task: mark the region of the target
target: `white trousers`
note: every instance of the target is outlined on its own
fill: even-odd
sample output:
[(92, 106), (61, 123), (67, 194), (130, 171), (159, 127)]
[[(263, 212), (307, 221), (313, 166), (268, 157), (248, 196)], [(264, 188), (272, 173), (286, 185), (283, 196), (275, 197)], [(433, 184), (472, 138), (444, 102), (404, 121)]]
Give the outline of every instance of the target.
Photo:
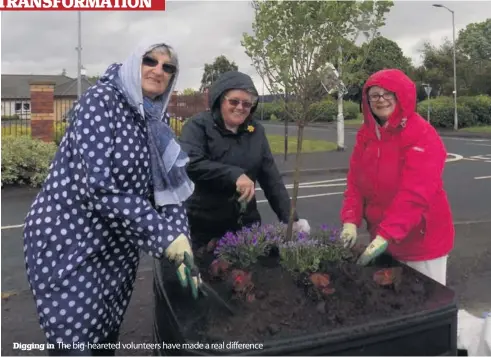
[(448, 255), (442, 257), (434, 259), (422, 261), (410, 261), (408, 262), (404, 261), (400, 261), (403, 263), (425, 275), (438, 282), (443, 285), (446, 285), (447, 263)]

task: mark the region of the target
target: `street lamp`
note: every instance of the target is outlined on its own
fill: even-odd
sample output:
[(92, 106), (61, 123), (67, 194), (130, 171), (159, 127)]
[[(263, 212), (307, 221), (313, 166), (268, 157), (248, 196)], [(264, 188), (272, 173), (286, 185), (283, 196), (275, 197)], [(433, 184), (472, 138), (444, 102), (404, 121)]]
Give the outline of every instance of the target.
[(457, 104), (457, 85), (456, 64), (456, 51), (455, 30), (455, 22), (454, 11), (445, 6), (441, 4), (433, 4), (434, 7), (444, 8), (451, 12), (452, 16), (453, 38), (453, 56), (454, 88), (454, 130), (458, 130), (458, 125)]
[(82, 30), (81, 25), (81, 11), (78, 11), (77, 15), (78, 19), (78, 29), (77, 33), (78, 37), (78, 44), (77, 49), (76, 47), (78, 53), (77, 58), (78, 56), (77, 75), (77, 97), (80, 98), (82, 93), (82, 62), (81, 53), (82, 49), (81, 42), (81, 34)]

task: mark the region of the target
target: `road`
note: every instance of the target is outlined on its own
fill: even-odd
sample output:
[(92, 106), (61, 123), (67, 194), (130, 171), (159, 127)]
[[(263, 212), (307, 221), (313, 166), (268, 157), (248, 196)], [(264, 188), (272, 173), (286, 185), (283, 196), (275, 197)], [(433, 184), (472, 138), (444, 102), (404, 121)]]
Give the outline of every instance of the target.
[[(491, 140), (479, 139), (444, 138), (449, 152), (454, 154), (447, 164), (444, 175), (445, 184), (452, 207), (457, 231), (455, 248), (449, 260), (448, 283), (458, 294), (461, 306), (476, 314), (491, 310), (491, 245), (490, 241), (491, 219)], [(12, 191), (2, 192), (2, 355), (44, 355), (39, 351), (12, 350), (13, 342), (43, 342), (43, 337), (38, 326), (32, 298), (27, 289), (22, 249), (21, 224), (36, 192), (22, 190), (22, 194)], [(346, 182), (344, 174), (303, 176), (299, 194), (298, 209), (301, 216), (309, 220), (311, 226), (318, 226), (325, 223), (339, 226), (339, 211)], [(152, 300), (152, 291), (150, 259), (143, 255), (135, 292), (130, 304), (126, 318), (122, 328), (121, 338), (122, 342), (151, 342)], [(264, 222), (276, 222), (276, 217), (265, 200), (262, 191), (258, 188), (257, 193), (260, 209)], [(307, 128), (306, 138), (325, 138), (329, 140), (335, 140), (332, 132), (322, 128)], [(121, 355), (150, 355), (150, 351), (129, 350), (117, 352)], [(268, 133), (281, 133), (282, 128), (267, 126)], [(353, 133), (347, 133), (346, 140), (348, 146), (353, 144)], [(284, 179), (290, 194), (292, 181), (290, 177)], [(12, 292), (12, 296), (5, 298)]]
[[(450, 196), (456, 220), (465, 221), (473, 221), (487, 219), (491, 219), (491, 205), (489, 204), (491, 197), (491, 139), (487, 139), (452, 137), (443, 137), (447, 152), (451, 155), (444, 174), (445, 186)], [(322, 139), (336, 142), (336, 128), (306, 127), (303, 135), (307, 139)], [(280, 124), (263, 123), (268, 134), (284, 135), (284, 127)], [(356, 131), (348, 128), (345, 135), (345, 144), (348, 149), (353, 147)], [(296, 136), (296, 127), (292, 125), (289, 129), (289, 136)], [(309, 188), (309, 192), (314, 193), (315, 188)]]

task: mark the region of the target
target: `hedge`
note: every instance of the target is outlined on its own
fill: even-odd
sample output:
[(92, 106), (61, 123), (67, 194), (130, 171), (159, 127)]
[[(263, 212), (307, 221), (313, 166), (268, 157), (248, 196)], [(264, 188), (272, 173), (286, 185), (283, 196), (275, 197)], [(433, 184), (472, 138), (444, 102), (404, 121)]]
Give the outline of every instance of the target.
[[(458, 102), (457, 109), (459, 124), (459, 128), (487, 125), (491, 125), (491, 97), (486, 95), (458, 97)], [(418, 113), (427, 119), (427, 113), (428, 105), (431, 105), (430, 117), (430, 121), (436, 128), (453, 128), (454, 124), (454, 105), (453, 97), (443, 96), (420, 102), (417, 106)], [(332, 122), (336, 120), (337, 114), (337, 102), (332, 99), (328, 99), (315, 103), (310, 106), (307, 119), (317, 122)], [(272, 103), (259, 103), (258, 107), (255, 113), (255, 119), (260, 120), (283, 121), (289, 117), (283, 108), (285, 106), (280, 102), (274, 102)], [(351, 101), (343, 101), (343, 112), (345, 120), (351, 120), (357, 118), (359, 114), (359, 104)]]
[[(2, 172), (1, 179), (1, 185), (29, 185), (35, 187), (39, 187), (47, 176), (50, 164), (62, 139), (68, 123), (55, 123), (55, 140), (51, 143), (47, 143), (36, 139), (32, 139), (30, 126), (21, 126), (13, 125), (9, 127), (2, 127), (2, 132), (1, 155), (2, 153), (1, 168)], [(183, 122), (172, 118), (171, 125), (178, 136), (181, 133)]]
[[(483, 95), (471, 97), (457, 97), (457, 111), (459, 128), (462, 128), (474, 126), (491, 125), (491, 97)], [(442, 96), (432, 99), (423, 101), (418, 104), (417, 109), (418, 113), (428, 120), (428, 106), (430, 106), (430, 123), (437, 128), (453, 128), (454, 124), (454, 101), (453, 97)]]
[(17, 136), (9, 135), (2, 137), (1, 149), (2, 153), (1, 168), (2, 172), (1, 179), (2, 186), (10, 184), (24, 184), (36, 187), (42, 184), (49, 171), (49, 167), (57, 149), (56, 143), (46, 143), (42, 141), (33, 139), (30, 136), (24, 135)]
[[(307, 120), (318, 122), (331, 122), (336, 120), (338, 111), (337, 108), (337, 102), (332, 99), (327, 99), (310, 105)], [(272, 120), (283, 121), (289, 117), (289, 116), (284, 109), (284, 104), (281, 102), (274, 102), (270, 103), (259, 103), (258, 107), (254, 115), (256, 120), (266, 120), (264, 121)], [(349, 101), (343, 101), (343, 112), (345, 120), (349, 120), (356, 119), (359, 114), (359, 104)], [(293, 110), (299, 110), (294, 107), (300, 105), (297, 103), (291, 103)]]

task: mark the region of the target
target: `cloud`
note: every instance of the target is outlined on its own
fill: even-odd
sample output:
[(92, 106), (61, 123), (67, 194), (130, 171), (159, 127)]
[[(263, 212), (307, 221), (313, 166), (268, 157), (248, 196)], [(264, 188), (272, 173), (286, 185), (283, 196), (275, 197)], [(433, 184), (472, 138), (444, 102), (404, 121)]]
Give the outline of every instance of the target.
[[(253, 12), (250, 2), (244, 1), (167, 1), (166, 12), (82, 12), (82, 62), (89, 75), (102, 74), (109, 64), (123, 60), (140, 40), (147, 36), (161, 36), (162, 40), (174, 46), (179, 54), (181, 69), (177, 89), (199, 88), (205, 62), (210, 63), (221, 54), (236, 62), (240, 70), (252, 76), (260, 93), (263, 85), (240, 43), (243, 32), (252, 32)], [(3, 12), (2, 17), (2, 73), (58, 74), (65, 68), (70, 76), (76, 76), (77, 64), (77, 12)], [(383, 35), (397, 42), (407, 56), (419, 61), (418, 49), (425, 39), (438, 44), (445, 37), (452, 38), (451, 14), (444, 9), (433, 8), (429, 1), (396, 1), (385, 26), (381, 29)], [(486, 14), (491, 14), (491, 2), (443, 2), (455, 11), (457, 29), (464, 28), (468, 23), (486, 20)]]

